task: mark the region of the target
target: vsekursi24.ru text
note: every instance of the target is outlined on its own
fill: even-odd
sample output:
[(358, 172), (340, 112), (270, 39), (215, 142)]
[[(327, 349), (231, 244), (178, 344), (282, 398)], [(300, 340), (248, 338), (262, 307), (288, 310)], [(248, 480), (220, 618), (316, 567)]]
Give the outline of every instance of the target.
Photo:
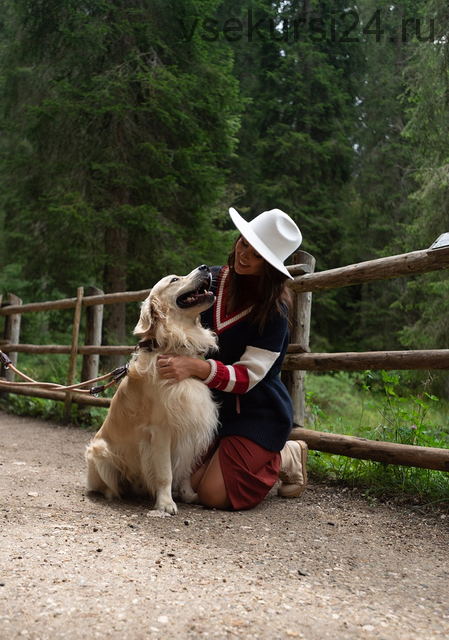
[(402, 18), (394, 28), (382, 16), (380, 10), (376, 10), (368, 20), (361, 20), (357, 11), (352, 9), (343, 12), (332, 9), (326, 18), (313, 16), (296, 18), (289, 20), (276, 20), (269, 18), (256, 18), (251, 10), (247, 10), (246, 20), (230, 17), (222, 21), (209, 17), (202, 19), (197, 17), (190, 20), (179, 20), (183, 36), (186, 42), (191, 42), (196, 35), (206, 42), (215, 42), (222, 38), (231, 43), (245, 39), (249, 42), (259, 41), (298, 42), (305, 39), (317, 43), (327, 40), (331, 42), (352, 43), (367, 42), (371, 39), (375, 42), (385, 41), (406, 43), (415, 38), (421, 42), (436, 42), (434, 19), (427, 19), (408, 17)]

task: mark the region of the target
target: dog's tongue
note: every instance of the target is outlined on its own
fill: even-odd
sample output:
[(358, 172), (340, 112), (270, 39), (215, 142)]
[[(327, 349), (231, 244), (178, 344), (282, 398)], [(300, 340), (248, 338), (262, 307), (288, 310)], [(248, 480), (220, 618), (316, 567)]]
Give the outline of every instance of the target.
[(204, 297), (202, 296), (207, 295), (208, 292), (205, 290), (204, 289), (203, 293), (195, 293), (188, 297), (186, 300), (187, 303), (193, 302), (199, 298)]

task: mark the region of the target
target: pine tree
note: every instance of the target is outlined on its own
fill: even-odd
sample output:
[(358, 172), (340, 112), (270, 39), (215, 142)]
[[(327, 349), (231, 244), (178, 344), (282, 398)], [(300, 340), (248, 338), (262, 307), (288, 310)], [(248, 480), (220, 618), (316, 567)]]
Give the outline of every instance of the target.
[[(348, 244), (351, 249), (352, 263), (400, 253), (406, 250), (404, 242), (404, 226), (413, 219), (415, 206), (410, 197), (415, 188), (414, 175), (416, 153), (414, 147), (404, 135), (407, 119), (407, 108), (403, 98), (407, 88), (404, 78), (404, 68), (416, 45), (410, 21), (423, 4), (422, 0), (406, 0), (399, 5), (369, 0), (361, 5), (362, 29), (366, 59), (364, 81), (360, 84), (358, 99), (360, 115), (357, 137), (357, 148), (353, 185), (356, 196), (352, 223), (349, 227)], [(398, 334), (404, 323), (404, 312), (397, 303), (406, 288), (405, 278), (377, 283), (371, 283), (358, 288), (358, 297), (352, 301), (353, 320), (351, 330), (355, 345), (364, 350), (400, 348)]]
[[(232, 76), (232, 54), (221, 47), (212, 47), (195, 33), (187, 40), (181, 26), (200, 13), (214, 10), (216, 1), (174, 3), (153, 1), (71, 0), (16, 0), (0, 4), (5, 17), (6, 44), (3, 53), (4, 127), (7, 131), (3, 165), (5, 176), (5, 208), (11, 255), (21, 263), (23, 276), (33, 284), (40, 283), (40, 295), (47, 298), (58, 292), (72, 294), (74, 285), (92, 278), (108, 292), (150, 287), (161, 275), (189, 267), (206, 248), (197, 238), (217, 234), (213, 217), (226, 185), (226, 160), (233, 151), (238, 122), (237, 84)], [(109, 322), (111, 340), (125, 341), (124, 308), (117, 307)]]
[[(449, 232), (449, 164), (447, 151), (449, 144), (449, 45), (447, 39), (449, 24), (449, 10), (446, 2), (432, 0), (420, 18), (427, 24), (427, 33), (430, 33), (432, 19), (434, 28), (433, 38), (418, 43), (415, 56), (409, 61), (406, 70), (408, 89), (409, 121), (405, 131), (406, 139), (418, 150), (415, 175), (417, 187), (413, 197), (416, 206), (414, 219), (406, 226), (406, 241), (409, 248), (419, 243), (423, 248), (430, 246), (442, 233)], [(431, 273), (411, 281), (401, 299), (401, 306), (408, 311), (407, 321), (401, 332), (401, 340), (404, 345), (414, 348), (449, 348), (449, 276), (447, 271)], [(439, 376), (446, 380), (446, 396), (449, 397), (449, 376)]]
[[(357, 41), (345, 43), (343, 31), (355, 23), (355, 9), (342, 2), (321, 2), (310, 0), (271, 3), (264, 0), (254, 0), (243, 8), (233, 1), (223, 3), (220, 24), (231, 17), (237, 18), (243, 26), (241, 39), (230, 44), (235, 54), (235, 66), (245, 107), (238, 150), (232, 165), (232, 175), (236, 184), (242, 187), (233, 204), (250, 218), (266, 209), (277, 207), (284, 210), (296, 220), (303, 234), (302, 248), (315, 256), (318, 270), (341, 266), (344, 260), (346, 225), (353, 196), (349, 186), (352, 176), (355, 134), (354, 126), (358, 117), (357, 96), (364, 66), (363, 49), (356, 26), (350, 36)], [(320, 334), (322, 348), (329, 348), (329, 342), (341, 341), (341, 327), (346, 325), (346, 306), (351, 294), (347, 291), (314, 296), (314, 335)]]

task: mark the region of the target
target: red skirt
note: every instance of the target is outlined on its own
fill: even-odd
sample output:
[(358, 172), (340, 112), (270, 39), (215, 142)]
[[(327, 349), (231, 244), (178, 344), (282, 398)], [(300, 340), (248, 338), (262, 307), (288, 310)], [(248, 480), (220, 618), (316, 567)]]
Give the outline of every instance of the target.
[(252, 441), (242, 436), (226, 436), (221, 439), (218, 444), (220, 466), (222, 471), (228, 496), (234, 510), (244, 510), (256, 507), (266, 496), (277, 481), (281, 460), (280, 453), (269, 451)]

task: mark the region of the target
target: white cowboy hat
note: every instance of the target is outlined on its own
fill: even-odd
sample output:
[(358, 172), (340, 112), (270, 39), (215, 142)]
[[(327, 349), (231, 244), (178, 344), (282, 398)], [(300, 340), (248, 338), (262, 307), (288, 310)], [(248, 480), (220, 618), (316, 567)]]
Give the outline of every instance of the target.
[(289, 278), (293, 279), (283, 263), (300, 245), (302, 241), (302, 234), (294, 221), (285, 213), (278, 209), (263, 212), (249, 223), (233, 208), (229, 208), (229, 213), (234, 224), (249, 244), (270, 264)]

